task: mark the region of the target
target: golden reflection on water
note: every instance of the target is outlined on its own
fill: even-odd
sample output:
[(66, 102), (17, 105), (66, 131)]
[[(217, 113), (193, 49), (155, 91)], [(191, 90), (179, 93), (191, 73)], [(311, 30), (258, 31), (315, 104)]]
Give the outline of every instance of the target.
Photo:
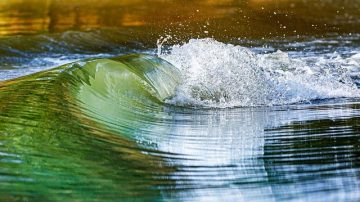
[(324, 1), (288, 0), (249, 0), (245, 1), (223, 0), (210, 0), (188, 1), (176, 0), (172, 1), (162, 0), (154, 0), (150, 1), (142, 0), (104, 0), (100, 1), (90, 0), (78, 0), (74, 1), (66, 0), (61, 1), (51, 0), (5, 0), (0, 2), (0, 35), (8, 35), (61, 32), (68, 30), (84, 30), (104, 28), (120, 28), (126, 30), (132, 28), (144, 28), (142, 32), (149, 34), (182, 34), (191, 33), (195, 36), (210, 36), (225, 35), (238, 37), (245, 36), (275, 36), (337, 32), (360, 32), (358, 16), (360, 7), (359, 1), (348, 2), (334, 0)]
[[(206, 17), (216, 17), (221, 17), (226, 13), (213, 10), (209, 10), (209, 12), (206, 16), (202, 15), (194, 15), (197, 10), (193, 7), (197, 4), (187, 6), (188, 2), (177, 1), (173, 2), (157, 0), (157, 1), (128, 0), (116, 1), (111, 0), (97, 1), (92, 0), (70, 1), (37, 0), (9, 0), (0, 2), (0, 35), (8, 35), (22, 33), (51, 32), (55, 32), (73, 29), (88, 29), (104, 27), (117, 27), (140, 26), (150, 25), (189, 20), (202, 20)], [(202, 6), (206, 5), (211, 6), (211, 2), (204, 1)]]

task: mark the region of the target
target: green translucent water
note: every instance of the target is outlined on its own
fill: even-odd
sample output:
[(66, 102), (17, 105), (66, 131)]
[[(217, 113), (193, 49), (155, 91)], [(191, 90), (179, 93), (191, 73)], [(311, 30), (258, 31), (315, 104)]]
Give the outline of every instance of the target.
[[(141, 99), (153, 100), (154, 104), (158, 106), (160, 101), (155, 96), (166, 96), (166, 92), (157, 89), (144, 82), (140, 78), (161, 70), (151, 69), (157, 66), (156, 58), (148, 58), (148, 56), (131, 56), (124, 58), (106, 59), (100, 59), (84, 62), (82, 66), (77, 63), (66, 65), (53, 70), (2, 83), (1, 90), (1, 174), (1, 200), (62, 200), (67, 198), (87, 200), (111, 200), (130, 197), (141, 193), (142, 197), (150, 199), (157, 196), (159, 191), (151, 188), (162, 181), (151, 175), (153, 169), (165, 174), (172, 168), (162, 168), (162, 159), (145, 155), (140, 147), (134, 141), (130, 131), (121, 131), (111, 132), (96, 121), (104, 114), (95, 114), (99, 117), (84, 116), (84, 112), (91, 114), (93, 102), (105, 102), (100, 107), (107, 113), (106, 107), (116, 109), (113, 102), (110, 102), (111, 96), (118, 96), (111, 101), (117, 99), (121, 104), (121, 88), (117, 88), (119, 95), (109, 95), (111, 89), (106, 86), (107, 79), (112, 80), (114, 76), (118, 76), (114, 81), (124, 84), (123, 88), (131, 86), (133, 90), (126, 88), (127, 93), (134, 93)], [(131, 72), (131, 63), (151, 62), (155, 63), (136, 73)], [(125, 119), (133, 114), (118, 113)], [(142, 111), (145, 106), (137, 106), (135, 102), (133, 107), (139, 107)], [(99, 66), (103, 66), (104, 70), (95, 68)], [(111, 78), (103, 73), (110, 74)], [(94, 149), (97, 153), (93, 154)]]
[[(174, 197), (185, 200), (202, 198), (217, 199), (222, 196), (232, 200), (255, 199), (289, 199), (310, 194), (315, 195), (330, 191), (339, 194), (352, 194), (356, 199), (358, 145), (357, 136), (358, 104), (339, 105), (335, 104), (286, 107), (199, 110), (169, 107), (162, 103), (164, 99), (172, 96), (179, 78), (177, 70), (170, 64), (156, 57), (144, 55), (129, 56), (106, 59), (95, 59), (68, 64), (54, 69), (2, 83), (1, 90), (1, 189), (1, 200), (65, 200), (108, 201), (129, 199), (150, 200), (166, 200)], [(316, 187), (325, 183), (329, 186), (329, 191), (324, 186)], [(329, 113), (337, 114), (329, 120)], [(289, 186), (300, 187), (288, 190)], [(283, 124), (291, 120), (290, 124)]]
[[(234, 1), (221, 0), (215, 1), (106, 1), (4, 0), (0, 5), (0, 201), (358, 201), (360, 197), (360, 100), (356, 93), (360, 82), (360, 44), (359, 1), (262, 0)], [(274, 97), (299, 98), (300, 102), (268, 103), (249, 106), (220, 104), (236, 97), (229, 93), (238, 89), (250, 99)], [(192, 103), (189, 95), (201, 101), (212, 100), (211, 106)], [(228, 84), (232, 89), (215, 88), (219, 84)], [(316, 80), (323, 86), (311, 88)], [(189, 83), (190, 93), (182, 90)], [(237, 71), (236, 67), (245, 68), (244, 72)], [(236, 44), (246, 48), (238, 50)], [(269, 80), (261, 80), (265, 74)], [(246, 67), (252, 75), (246, 74)], [(257, 92), (267, 92), (266, 96)]]

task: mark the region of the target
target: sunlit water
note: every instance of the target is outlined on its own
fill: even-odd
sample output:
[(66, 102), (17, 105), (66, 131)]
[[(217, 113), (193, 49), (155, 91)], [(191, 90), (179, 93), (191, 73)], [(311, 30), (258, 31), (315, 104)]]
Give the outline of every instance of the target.
[(117, 3), (108, 0), (96, 5), (90, 0), (66, 4), (56, 1), (8, 1), (0, 12), (0, 152), (0, 201), (120, 201), (124, 200), (163, 201), (360, 201), (360, 46), (358, 0), (349, 4), (338, 1), (317, 3), (302, 1), (250, 1), (243, 3), (228, 1), (209, 1), (189, 2), (185, 5), (179, 1), (169, 3), (161, 1), (150, 2), (136, 1)]

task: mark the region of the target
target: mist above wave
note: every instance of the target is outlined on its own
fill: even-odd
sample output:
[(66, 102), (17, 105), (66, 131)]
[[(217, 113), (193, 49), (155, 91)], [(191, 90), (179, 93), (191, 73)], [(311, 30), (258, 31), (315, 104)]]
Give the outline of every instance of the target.
[(335, 53), (332, 57), (319, 56), (291, 58), (286, 52), (279, 51), (267, 54), (256, 54), (247, 48), (219, 42), (213, 39), (208, 38), (204, 39), (193, 39), (185, 44), (172, 46), (170, 52), (159, 56), (176, 66), (182, 72), (182, 82), (173, 98), (167, 101), (168, 103), (183, 106), (220, 107), (252, 106), (267, 105), (278, 105), (313, 101), (311, 100), (345, 97), (360, 97), (360, 91), (356, 85), (355, 79), (360, 71), (360, 53), (355, 53), (349, 57), (345, 58)]

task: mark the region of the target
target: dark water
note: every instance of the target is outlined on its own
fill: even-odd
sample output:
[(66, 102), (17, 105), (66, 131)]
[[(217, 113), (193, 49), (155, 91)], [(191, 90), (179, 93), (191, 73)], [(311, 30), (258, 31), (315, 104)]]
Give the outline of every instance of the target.
[(221, 0), (215, 1), (102, 1), (8, 0), (0, 2), (0, 201), (168, 201), (360, 201), (360, 89), (360, 0), (340, 1), (333, 0), (323, 1), (288, 0), (266, 1), (257, 0), (241, 1)]

